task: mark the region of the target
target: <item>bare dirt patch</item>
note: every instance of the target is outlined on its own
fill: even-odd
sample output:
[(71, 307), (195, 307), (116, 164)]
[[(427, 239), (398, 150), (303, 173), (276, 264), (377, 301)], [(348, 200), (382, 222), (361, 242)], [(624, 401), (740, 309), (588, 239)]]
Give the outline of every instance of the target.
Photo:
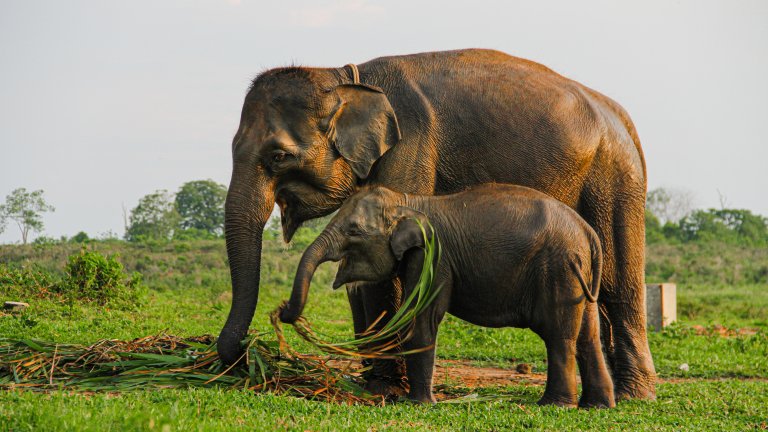
[(515, 369), (510, 369), (494, 367), (482, 367), (473, 365), (468, 361), (454, 360), (456, 361), (442, 361), (437, 364), (434, 377), (435, 384), (460, 385), (472, 388), (475, 387), (481, 387), (514, 385), (544, 385), (546, 381), (546, 374), (530, 373), (523, 373), (519, 372)]
[[(524, 373), (518, 372), (518, 368), (485, 367), (473, 365), (471, 361), (462, 360), (438, 361), (434, 377), (435, 384), (456, 385), (462, 385), (470, 388), (513, 385), (527, 385), (542, 386), (546, 384), (546, 374), (538, 373)], [(657, 382), (674, 384), (698, 381), (721, 381), (735, 378), (687, 378), (677, 377), (663, 378), (659, 377)], [(767, 382), (768, 378), (737, 378), (744, 381), (756, 381)], [(576, 381), (580, 381), (578, 375)]]
[[(509, 368), (489, 366), (478, 366), (473, 360), (441, 360), (436, 363), (434, 377), (434, 386), (477, 388), (516, 385), (545, 386), (546, 382), (546, 373), (524, 372), (532, 369), (531, 365), (526, 363), (516, 364), (510, 364)], [(676, 384), (703, 381), (715, 382), (736, 379), (743, 381), (749, 381), (768, 382), (768, 377), (715, 377), (711, 378), (691, 377), (658, 377), (658, 383)], [(328, 366), (343, 370), (347, 373), (357, 375), (361, 366), (360, 362), (355, 360), (334, 360), (327, 360)], [(437, 400), (442, 400), (448, 396), (436, 393)], [(580, 378), (577, 373), (576, 379), (580, 384)]]
[(754, 335), (758, 332), (758, 328), (729, 328), (719, 324), (714, 324), (716, 325), (706, 327), (701, 325), (693, 325), (692, 328), (697, 335), (710, 336), (732, 337), (741, 336), (747, 336)]

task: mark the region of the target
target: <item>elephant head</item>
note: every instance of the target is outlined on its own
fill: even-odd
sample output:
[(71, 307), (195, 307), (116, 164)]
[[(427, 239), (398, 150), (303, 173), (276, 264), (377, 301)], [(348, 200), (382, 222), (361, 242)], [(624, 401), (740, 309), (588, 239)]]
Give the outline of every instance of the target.
[(427, 226), (427, 220), (424, 214), (405, 205), (405, 195), (380, 187), (361, 192), (351, 198), (345, 203), (323, 231), (304, 253), (299, 264), (294, 282), (292, 294), (287, 306), (281, 311), (280, 318), (283, 322), (290, 323), (295, 322), (301, 314), (305, 306), (312, 277), (319, 264), (326, 261), (341, 261), (332, 287), (337, 288), (344, 284), (352, 282), (375, 282), (391, 279), (396, 273), (399, 263), (410, 248), (425, 246), (421, 228), (416, 220)]
[(225, 232), (232, 283), (232, 307), (218, 341), (218, 352), (227, 365), (236, 362), (242, 354), (240, 343), (247, 333), (258, 299), (263, 228), (277, 202), (280, 209), (284, 240), (289, 241), (296, 230), (304, 221), (331, 213), (356, 189), (358, 183), (368, 176), (374, 164), (400, 137), (399, 127), (392, 107), (382, 90), (371, 86), (345, 83), (342, 72), (336, 69), (323, 70), (292, 67), (272, 70), (264, 73), (255, 79), (245, 98), (239, 128), (232, 142), (233, 171), (225, 206)]

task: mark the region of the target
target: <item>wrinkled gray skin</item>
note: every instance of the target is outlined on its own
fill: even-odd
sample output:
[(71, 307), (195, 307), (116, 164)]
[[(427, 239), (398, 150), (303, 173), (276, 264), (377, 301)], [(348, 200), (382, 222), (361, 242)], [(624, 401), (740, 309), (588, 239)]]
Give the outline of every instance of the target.
[[(226, 203), (225, 229), (233, 292), (231, 311), (218, 339), (218, 352), (226, 363), (236, 362), (243, 354), (241, 343), (248, 329), (258, 300), (262, 231), (276, 202), (280, 207), (285, 240), (289, 240), (301, 222), (333, 212), (362, 185), (382, 185), (400, 192), (428, 195), (454, 193), (476, 184), (492, 182), (518, 184), (545, 192), (576, 210), (598, 233), (605, 253), (600, 302), (602, 335), (613, 374), (617, 398), (654, 398), (655, 373), (647, 342), (644, 291), (644, 211), (646, 187), (645, 166), (637, 134), (627, 113), (614, 101), (539, 64), (491, 50), (462, 50), (380, 58), (359, 65), (360, 83), (354, 83), (350, 67), (326, 68), (291, 67), (271, 70), (257, 76), (244, 101), (240, 125), (232, 143), (233, 171)], [(362, 287), (352, 283), (348, 292), (356, 334), (363, 330), (385, 310), (394, 311), (400, 294), (389, 282)], [(369, 382), (378, 393), (397, 393), (402, 372), (393, 361), (376, 361)]]
[[(571, 406), (614, 407), (613, 385), (604, 361), (599, 335), (599, 320), (596, 302), (602, 264), (602, 254), (599, 239), (590, 226), (566, 205), (538, 191), (514, 185), (482, 185), (460, 193), (438, 197), (405, 195), (383, 188), (365, 190), (347, 200), (326, 228), (305, 252), (298, 268), (290, 301), (281, 312), (281, 321), (292, 323), (299, 317), (306, 303), (311, 279), (318, 265), (325, 261), (341, 261), (334, 287), (351, 282), (377, 282), (399, 279), (407, 297), (414, 288), (422, 271), (424, 238), (416, 219), (425, 227), (430, 221), (442, 247), (442, 258), (437, 266), (434, 284), (441, 289), (434, 302), (416, 318), (412, 335), (404, 344), (405, 350), (430, 349), (406, 356), (409, 399), (433, 404), (432, 381), (438, 326), (446, 312), (471, 323), (487, 327), (529, 327), (544, 340), (547, 348), (548, 376), (545, 392), (539, 403)], [(583, 396), (577, 400), (576, 363), (578, 363), (583, 385)]]

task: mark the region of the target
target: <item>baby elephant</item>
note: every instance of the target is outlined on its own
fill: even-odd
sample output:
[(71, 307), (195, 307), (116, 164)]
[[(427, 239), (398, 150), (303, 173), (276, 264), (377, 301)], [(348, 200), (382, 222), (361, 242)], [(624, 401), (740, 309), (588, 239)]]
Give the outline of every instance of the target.
[(281, 320), (290, 323), (296, 320), (304, 308), (312, 275), (319, 264), (325, 261), (341, 261), (333, 288), (349, 282), (373, 282), (399, 278), (406, 297), (412, 291), (419, 277), (423, 263), (424, 238), (416, 220), (426, 227), (430, 221), (442, 248), (442, 257), (436, 270), (434, 284), (442, 289), (433, 303), (416, 318), (413, 334), (404, 344), (406, 351), (431, 346), (428, 350), (405, 356), (410, 399), (433, 403), (432, 384), (437, 328), (446, 312), (471, 323), (487, 327), (529, 327), (544, 340), (547, 349), (548, 369), (546, 389), (539, 403), (574, 407), (577, 402), (576, 366), (577, 362), (584, 390), (577, 404), (583, 407), (614, 407), (613, 386), (602, 355), (596, 299), (598, 294), (602, 260), (600, 242), (595, 232), (573, 209), (543, 193), (522, 186), (489, 184), (451, 195), (437, 196), (416, 196), (399, 193), (380, 187), (366, 189), (347, 200), (319, 237), (305, 251), (297, 272), (290, 301), (281, 313)]

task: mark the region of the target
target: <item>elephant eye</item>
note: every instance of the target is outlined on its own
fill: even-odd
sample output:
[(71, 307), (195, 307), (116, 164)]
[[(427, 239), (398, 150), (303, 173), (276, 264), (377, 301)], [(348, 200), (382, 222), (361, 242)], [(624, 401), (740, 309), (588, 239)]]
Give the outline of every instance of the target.
[(353, 237), (360, 236), (362, 235), (362, 231), (357, 227), (349, 227), (347, 230), (346, 234)]
[(288, 153), (286, 152), (277, 152), (272, 155), (272, 161), (277, 163), (283, 161), (288, 155)]

